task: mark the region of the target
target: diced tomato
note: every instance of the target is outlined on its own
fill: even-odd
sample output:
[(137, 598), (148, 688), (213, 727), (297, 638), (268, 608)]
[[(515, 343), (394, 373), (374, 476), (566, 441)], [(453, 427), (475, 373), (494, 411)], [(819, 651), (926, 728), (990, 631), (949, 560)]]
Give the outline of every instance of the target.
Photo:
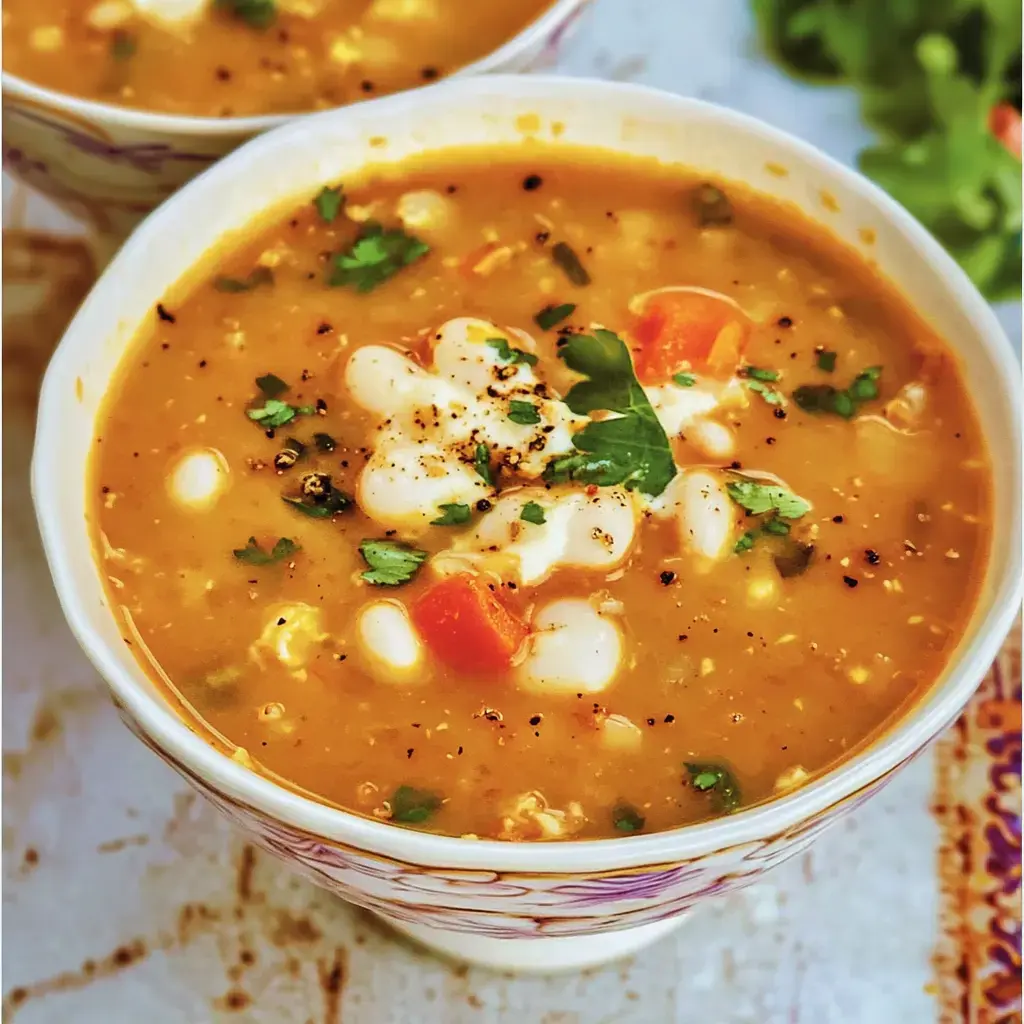
[(989, 129), (996, 138), (1008, 151), (1020, 160), (1022, 156), (1022, 121), (1021, 114), (1010, 103), (1003, 103), (992, 108), (989, 119)]
[(502, 604), (482, 579), (467, 572), (448, 577), (435, 584), (414, 603), (411, 609), (412, 621), (425, 643), (441, 661), (461, 672), (499, 672), (507, 669), (515, 652), (526, 638), (528, 630), (524, 622)]
[(750, 322), (743, 312), (726, 299), (696, 291), (667, 290), (650, 295), (631, 329), (635, 370), (642, 384), (662, 384), (678, 372), (687, 369), (725, 376), (731, 375), (738, 365), (749, 336)]

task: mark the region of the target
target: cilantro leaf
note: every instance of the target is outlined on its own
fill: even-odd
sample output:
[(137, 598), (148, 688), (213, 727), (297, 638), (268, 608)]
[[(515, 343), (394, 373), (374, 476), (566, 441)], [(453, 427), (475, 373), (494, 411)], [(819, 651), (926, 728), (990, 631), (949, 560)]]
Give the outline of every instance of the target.
[(300, 550), (299, 545), (289, 538), (279, 538), (268, 553), (259, 544), (254, 537), (250, 537), (245, 547), (233, 550), (233, 556), (239, 561), (256, 566), (268, 565), (289, 557)]
[(837, 352), (821, 349), (816, 352), (816, 364), (818, 368), (826, 372), (834, 372), (837, 359)]
[(481, 442), (476, 446), (474, 454), (474, 468), (478, 474), (490, 488), (494, 486), (494, 479), (493, 472), (490, 465), (490, 450), (487, 444)]
[(331, 286), (348, 286), (360, 293), (370, 292), (391, 278), (403, 268), (419, 260), (430, 251), (430, 246), (399, 228), (385, 230), (379, 222), (367, 221), (362, 227), (358, 238), (349, 249), (334, 256), (327, 284)]
[(225, 11), (254, 28), (261, 29), (269, 28), (276, 20), (276, 6), (273, 0), (216, 0), (216, 7)]
[(741, 376), (753, 380), (769, 382), (774, 382), (778, 380), (780, 376), (779, 371), (752, 366), (743, 366), (740, 372)]
[(411, 580), (427, 557), (427, 553), (400, 542), (389, 540), (364, 539), (359, 546), (360, 552), (369, 568), (361, 573), (361, 578), (372, 584), (390, 586), (396, 586)]
[(802, 498), (778, 486), (764, 484), (748, 479), (729, 481), (726, 488), (731, 498), (751, 515), (759, 515), (774, 511), (784, 518), (798, 519), (810, 511), (811, 505)]
[(588, 286), (591, 281), (590, 275), (584, 267), (575, 251), (566, 242), (558, 242), (552, 247), (551, 252), (552, 259), (563, 271), (571, 283), (578, 286)]
[(438, 506), (443, 514), (438, 518), (431, 521), (429, 525), (442, 526), (452, 526), (463, 525), (471, 519), (471, 510), (469, 504), (455, 503), (445, 503)]
[(258, 266), (251, 271), (246, 277), (241, 279), (224, 276), (218, 276), (214, 278), (212, 284), (216, 290), (227, 293), (241, 293), (251, 291), (263, 284), (274, 284), (274, 274), (270, 267)]
[(279, 377), (272, 373), (268, 373), (255, 379), (255, 382), (258, 388), (265, 397), (271, 399), (278, 398), (284, 393), (289, 390), (289, 385)]
[(313, 433), (313, 440), (318, 451), (322, 453), (329, 453), (334, 451), (337, 446), (337, 442), (331, 435), (321, 432)]
[(859, 404), (877, 398), (879, 393), (878, 383), (883, 369), (879, 365), (867, 368), (855, 377), (848, 388), (840, 390), (830, 385), (804, 385), (793, 391), (793, 399), (800, 408), (807, 412), (833, 414), (849, 420), (856, 412)]
[(624, 833), (631, 833), (641, 831), (645, 824), (645, 817), (632, 805), (624, 802), (620, 802), (614, 806), (611, 813), (614, 826), (617, 831)]
[(685, 762), (684, 766), (690, 777), (690, 784), (698, 791), (710, 794), (714, 808), (722, 812), (731, 812), (737, 810), (741, 802), (741, 790), (731, 770), (722, 764), (707, 762)]
[(334, 221), (340, 212), (345, 200), (341, 186), (335, 187), (324, 186), (314, 199), (313, 203), (321, 219), (326, 223), (330, 223)]
[(535, 525), (543, 525), (546, 521), (546, 516), (543, 508), (538, 502), (530, 501), (523, 505), (519, 519)]
[(421, 824), (430, 818), (441, 806), (442, 798), (434, 793), (404, 785), (397, 788), (389, 802), (391, 809), (391, 821), (407, 824)]
[(538, 356), (519, 349), (513, 349), (506, 338), (494, 337), (485, 340), (485, 344), (495, 349), (497, 357), (502, 363), (536, 365), (538, 361)]
[(262, 406), (257, 407), (247, 410), (247, 416), (264, 428), (273, 429), (284, 425), (292, 421), (298, 415), (313, 415), (316, 409), (312, 406), (293, 406), (278, 399), (267, 399)]
[(541, 418), (537, 407), (531, 402), (513, 399), (509, 403), (508, 420), (520, 425), (533, 425), (541, 422)]
[(745, 380), (744, 385), (749, 390), (760, 395), (768, 405), (781, 406), (785, 404), (785, 398), (780, 392), (770, 387), (758, 380)]
[(311, 518), (328, 518), (347, 510), (354, 505), (354, 500), (349, 494), (335, 487), (329, 474), (319, 472), (307, 474), (302, 480), (302, 494), (294, 496), (282, 495), (283, 500), (297, 511)]
[(573, 444), (578, 453), (554, 459), (545, 470), (545, 480), (556, 481), (569, 479), (601, 485), (623, 484), (628, 489), (637, 488), (652, 497), (662, 493), (677, 473), (668, 438), (634, 372), (628, 349), (622, 340), (613, 332), (601, 329), (590, 335), (574, 335), (558, 352), (568, 367), (589, 378), (575, 384), (562, 399), (575, 414), (584, 415), (597, 411), (615, 414), (612, 418), (593, 420), (574, 435)]
[(548, 330), (567, 318), (577, 309), (576, 305), (571, 303), (556, 305), (548, 305), (535, 315), (534, 322), (543, 330)]
[(692, 374), (684, 372), (680, 372), (673, 375), (672, 379), (675, 384), (681, 387), (691, 387), (695, 385), (696, 381), (696, 377)]

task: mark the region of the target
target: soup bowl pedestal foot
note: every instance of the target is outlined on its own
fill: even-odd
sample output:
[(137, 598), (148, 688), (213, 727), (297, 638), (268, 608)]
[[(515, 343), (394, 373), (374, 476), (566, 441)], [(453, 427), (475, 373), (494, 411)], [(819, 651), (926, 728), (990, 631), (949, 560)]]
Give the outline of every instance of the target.
[(435, 953), (449, 958), (494, 970), (549, 974), (595, 967), (629, 956), (668, 935), (684, 923), (688, 915), (682, 914), (669, 919), (625, 929), (603, 932), (597, 935), (514, 939), (494, 938), (399, 921), (384, 915), (378, 915), (385, 924)]

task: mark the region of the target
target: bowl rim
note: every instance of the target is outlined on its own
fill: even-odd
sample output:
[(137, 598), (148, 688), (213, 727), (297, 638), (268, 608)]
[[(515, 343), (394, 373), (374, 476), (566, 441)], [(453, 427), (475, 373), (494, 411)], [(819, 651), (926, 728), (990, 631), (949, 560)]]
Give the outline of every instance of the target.
[[(0, 68), (0, 88), (4, 98), (25, 99), (86, 120), (133, 130), (157, 132), (167, 135), (189, 135), (203, 137), (234, 136), (260, 133), (304, 117), (315, 116), (330, 111), (310, 111), (220, 118), (200, 115), (169, 114), (84, 98), (32, 82)], [(357, 99), (329, 110), (334, 110), (407, 92), (417, 92), (454, 79), (462, 79), (493, 72), (566, 24), (575, 12), (584, 8), (591, 0), (555, 0), (551, 5), (515, 35), (479, 59), (457, 69), (436, 83), (416, 85), (397, 93)]]
[[(271, 133), (257, 136), (185, 186), (148, 217), (123, 247), (83, 304), (54, 353), (42, 383), (32, 464), (33, 500), (54, 585), (70, 627), (90, 660), (148, 738), (162, 751), (217, 790), (276, 823), (374, 855), (381, 855), (428, 867), (573, 875), (674, 863), (774, 838), (868, 788), (923, 749), (962, 709), (995, 658), (1021, 603), (1020, 553), (1007, 564), (988, 563), (984, 579), (997, 580), (990, 613), (966, 646), (961, 641), (944, 669), (945, 679), (860, 751), (801, 788), (732, 815), (656, 833), (613, 839), (584, 839), (558, 843), (512, 843), (495, 840), (471, 840), (401, 828), (316, 801), (241, 766), (191, 729), (167, 699), (149, 695), (113, 657), (112, 649), (93, 633), (84, 601), (73, 586), (70, 551), (52, 504), (42, 500), (50, 467), (59, 463), (61, 439), (49, 410), (64, 400), (65, 363), (74, 364), (88, 339), (75, 331), (88, 307), (114, 308), (118, 268), (140, 260), (177, 218), (180, 198), (229, 183), (252, 153), (308, 143), (319, 123), (366, 116), (370, 105), (375, 118), (413, 115), (423, 103), (444, 104), (450, 94), (468, 93), (479, 103), (508, 98), (542, 101), (553, 94), (576, 94), (590, 104), (625, 96), (639, 112), (652, 105), (684, 120), (693, 116), (716, 120), (749, 136), (780, 145), (823, 178), (866, 201), (918, 250), (931, 272), (951, 292), (1005, 385), (1006, 410), (1021, 423), (1021, 393), (1010, 383), (1020, 377), (1014, 354), (993, 312), (958, 265), (912, 216), (877, 186), (808, 143), (740, 112), (644, 86), (593, 79), (510, 75), (440, 83), (428, 90), (404, 93), (297, 119)], [(1021, 532), (1019, 504), (1001, 528)], [(167, 276), (168, 288), (189, 269), (176, 266)], [(106, 313), (113, 327), (117, 313)]]

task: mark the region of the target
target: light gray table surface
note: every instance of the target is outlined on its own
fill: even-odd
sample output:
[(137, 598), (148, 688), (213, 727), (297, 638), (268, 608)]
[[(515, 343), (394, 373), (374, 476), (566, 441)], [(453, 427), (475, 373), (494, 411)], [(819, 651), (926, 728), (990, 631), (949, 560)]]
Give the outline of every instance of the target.
[[(982, 849), (983, 802), (991, 796), (990, 767), (980, 748), (991, 737), (993, 709), (1015, 721), (1019, 766), (1020, 664), (1011, 652), (963, 724), (808, 852), (744, 892), (700, 908), (679, 932), (632, 960), (603, 969), (553, 978), (517, 978), (449, 965), (396, 938), (367, 916), (288, 874), (253, 849), (122, 727), (98, 679), (68, 633), (46, 573), (26, 487), (34, 382), (41, 368), (5, 346), (3, 431), (3, 1019), (25, 1024), (183, 1024), (242, 1022), (296, 1024), (766, 1024), (985, 1024), (1020, 1020), (1020, 916), (998, 911), (1016, 932), (1017, 988), (997, 1014), (984, 996), (996, 906), (977, 856), (964, 871), (963, 848)], [(849, 94), (794, 84), (757, 53), (746, 0), (598, 0), (560, 57), (559, 71), (647, 83), (735, 107), (804, 137), (847, 163), (867, 138)], [(1007, 304), (998, 312), (1011, 338), (1020, 346), (1021, 305)], [(31, 201), (28, 220), (42, 226), (62, 226), (44, 203)], [(1020, 878), (1018, 817), (1016, 879)]]

